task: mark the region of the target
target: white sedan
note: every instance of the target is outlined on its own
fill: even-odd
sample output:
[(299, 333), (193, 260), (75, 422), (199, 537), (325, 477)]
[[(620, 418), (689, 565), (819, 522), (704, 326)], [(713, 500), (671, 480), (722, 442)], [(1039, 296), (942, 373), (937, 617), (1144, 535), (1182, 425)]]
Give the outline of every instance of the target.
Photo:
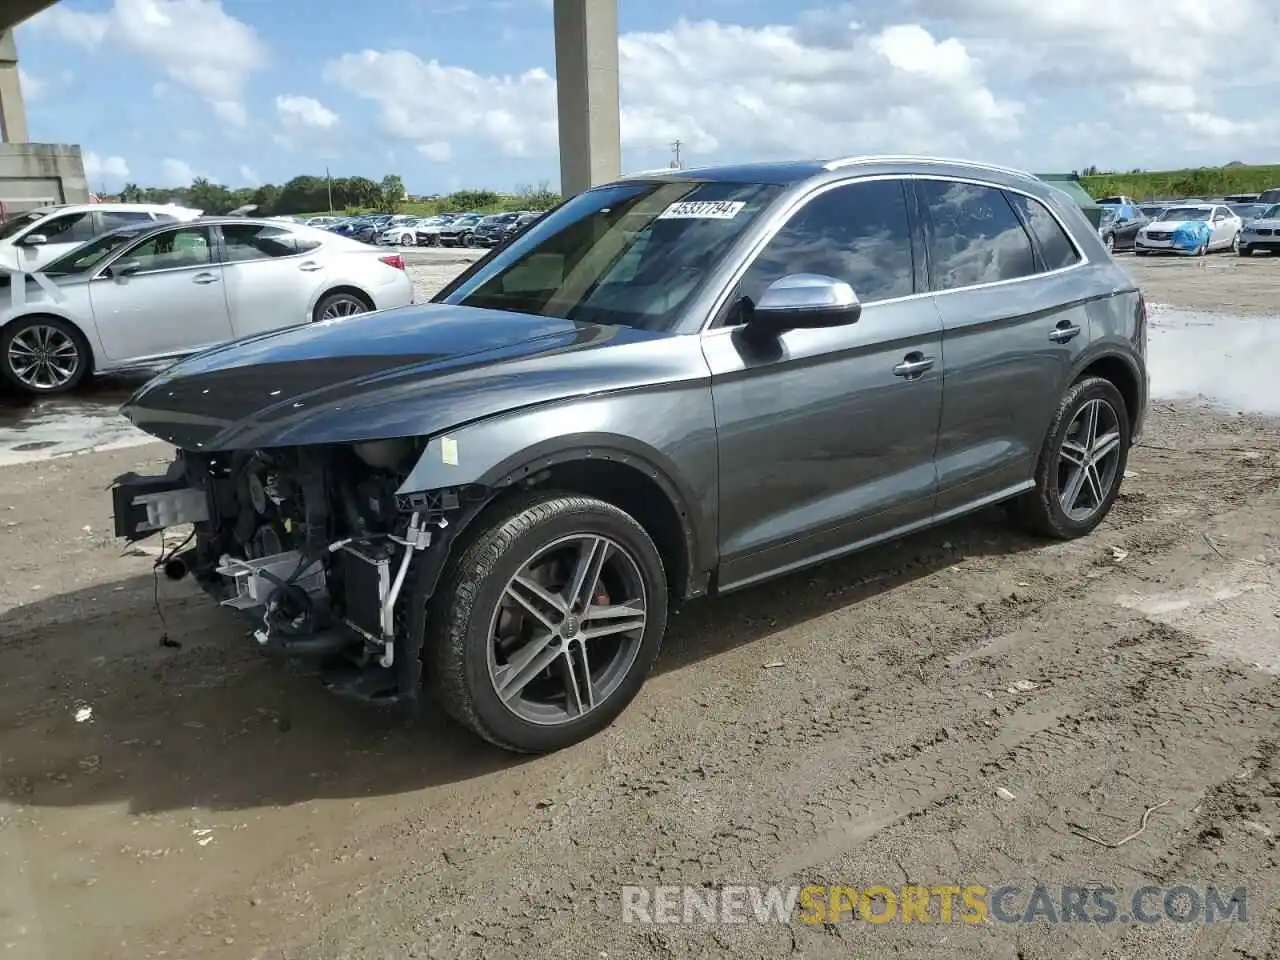
[(90, 241), (29, 276), (14, 274), (0, 289), (0, 378), (24, 392), (46, 395), (70, 391), (87, 375), (166, 361), (232, 340), (301, 323), (336, 320), (353, 315), (412, 304), (414, 293), (401, 256), (314, 227), (280, 221), (226, 217), (121, 228)]
[(1202, 256), (1212, 251), (1237, 249), (1243, 221), (1227, 206), (1219, 204), (1179, 204), (1168, 207), (1155, 219), (1140, 229), (1135, 237), (1134, 250), (1139, 257), (1153, 252), (1168, 252), (1186, 255)]

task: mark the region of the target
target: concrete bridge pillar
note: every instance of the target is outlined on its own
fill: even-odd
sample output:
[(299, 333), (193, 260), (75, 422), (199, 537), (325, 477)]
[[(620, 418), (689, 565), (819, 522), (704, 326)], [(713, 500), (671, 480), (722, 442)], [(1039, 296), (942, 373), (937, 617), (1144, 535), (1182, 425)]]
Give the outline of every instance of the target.
[(19, 80), (17, 51), (12, 29), (0, 30), (0, 141), (12, 143), (26, 143), (29, 139), (25, 109)]
[(554, 12), (561, 188), (562, 195), (569, 196), (621, 176), (620, 148), (618, 22), (618, 0), (554, 0)]

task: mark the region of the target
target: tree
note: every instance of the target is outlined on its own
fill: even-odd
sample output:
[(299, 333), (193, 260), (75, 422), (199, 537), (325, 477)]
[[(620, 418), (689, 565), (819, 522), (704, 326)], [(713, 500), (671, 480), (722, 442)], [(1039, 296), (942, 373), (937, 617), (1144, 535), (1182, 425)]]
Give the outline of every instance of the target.
[(406, 191), (400, 176), (389, 174), (383, 177), (380, 187), (382, 209), (391, 213), (398, 212), (406, 198)]

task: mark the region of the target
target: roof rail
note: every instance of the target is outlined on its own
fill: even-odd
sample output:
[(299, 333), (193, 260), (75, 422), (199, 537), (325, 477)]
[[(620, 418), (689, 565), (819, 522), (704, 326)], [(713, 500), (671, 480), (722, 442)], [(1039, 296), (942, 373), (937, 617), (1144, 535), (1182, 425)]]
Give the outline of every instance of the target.
[(1035, 175), (1021, 169), (1000, 165), (960, 159), (910, 155), (862, 155), (834, 159), (824, 163), (824, 169), (831, 171), (854, 165), (889, 162), (911, 162), (915, 163), (965, 166), (1007, 174), (1033, 180), (1038, 179)]

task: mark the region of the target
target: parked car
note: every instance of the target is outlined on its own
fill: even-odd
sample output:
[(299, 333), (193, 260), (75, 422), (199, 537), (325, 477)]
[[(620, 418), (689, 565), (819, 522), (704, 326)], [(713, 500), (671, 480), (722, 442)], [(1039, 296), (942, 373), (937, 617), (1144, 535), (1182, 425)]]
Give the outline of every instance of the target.
[(408, 218), (408, 219), (392, 222), (378, 236), (376, 242), (381, 245), (408, 246), (417, 246), (417, 231), (423, 224), (423, 220), (416, 218)]
[(435, 232), (437, 244), (443, 246), (455, 246), (466, 245), (468, 238), (474, 229), (484, 218), (482, 214), (466, 214), (441, 225)]
[(1228, 209), (1242, 220), (1242, 224), (1246, 224), (1267, 209), (1266, 205), (1255, 203), (1231, 203)]
[(165, 475), (120, 477), (113, 491), (117, 535), (138, 539), (179, 520), (194, 522), (195, 546), (164, 564), (172, 577), (192, 572), (213, 597), (248, 614), (265, 653), (319, 658), (330, 690), (381, 705), (412, 702), (426, 683), (456, 720), (499, 746), (523, 752), (554, 751), (606, 727), (638, 692), (663, 640), (671, 601), (729, 592), (1004, 501), (1031, 530), (1063, 540), (1087, 535), (1109, 513), (1147, 406), (1146, 305), (1131, 276), (1107, 255), (1093, 224), (1063, 193), (1020, 171), (955, 161), (859, 157), (820, 163), (739, 165), (620, 180), (579, 194), (447, 286), (427, 305), (264, 335), (183, 361), (142, 387), (122, 409), (133, 424), (181, 450)]
[(1216, 250), (1231, 250), (1237, 248), (1242, 221), (1227, 206), (1208, 204), (1186, 204), (1169, 207), (1157, 219), (1146, 224), (1138, 231), (1135, 241), (1135, 255), (1145, 256), (1152, 252), (1167, 252), (1200, 256)]
[(152, 224), (158, 221), (182, 221), (197, 218), (202, 211), (168, 204), (93, 203), (89, 204), (66, 204), (36, 208), (16, 214), (0, 222), (0, 261), (25, 271), (34, 271), (92, 238), (118, 227), (137, 224)]
[(1256, 202), (1268, 205), (1268, 206), (1280, 203), (1280, 187), (1273, 187), (1262, 191), (1256, 198)]
[(1257, 203), (1259, 199), (1259, 195), (1255, 193), (1247, 193), (1243, 194), (1238, 194), (1228, 195), (1223, 198), (1228, 204), (1250, 204)]
[(484, 247), (490, 247), (499, 245), (505, 241), (508, 232), (508, 228), (514, 226), (520, 214), (516, 213), (504, 213), (487, 216), (480, 220), (466, 237), (465, 242), (467, 246)]
[(441, 214), (426, 219), (415, 231), (415, 237), (419, 246), (440, 246), (439, 234), (444, 227), (458, 218), (457, 214)]
[(86, 376), (166, 360), (238, 338), (311, 321), (322, 321), (412, 303), (412, 287), (400, 255), (387, 255), (316, 228), (279, 221), (224, 217), (131, 226), (108, 232), (45, 266), (40, 277), (27, 282), (22, 300), (12, 295), (0, 314), (0, 376), (12, 386), (31, 394), (55, 394), (73, 390)]
[(329, 228), (337, 225), (343, 222), (347, 218), (331, 215), (323, 215), (307, 218), (304, 222), (311, 226), (316, 227)]
[(1280, 202), (1265, 209), (1257, 216), (1244, 224), (1239, 235), (1238, 254), (1245, 257), (1251, 256), (1256, 252), (1267, 252), (1273, 254), (1280, 252)]
[(1138, 231), (1150, 221), (1137, 206), (1105, 207), (1102, 222), (1099, 232), (1104, 245), (1112, 252), (1133, 249)]
[(1130, 197), (1122, 195), (1105, 197), (1098, 200), (1097, 203), (1102, 206), (1137, 206), (1136, 202)]

